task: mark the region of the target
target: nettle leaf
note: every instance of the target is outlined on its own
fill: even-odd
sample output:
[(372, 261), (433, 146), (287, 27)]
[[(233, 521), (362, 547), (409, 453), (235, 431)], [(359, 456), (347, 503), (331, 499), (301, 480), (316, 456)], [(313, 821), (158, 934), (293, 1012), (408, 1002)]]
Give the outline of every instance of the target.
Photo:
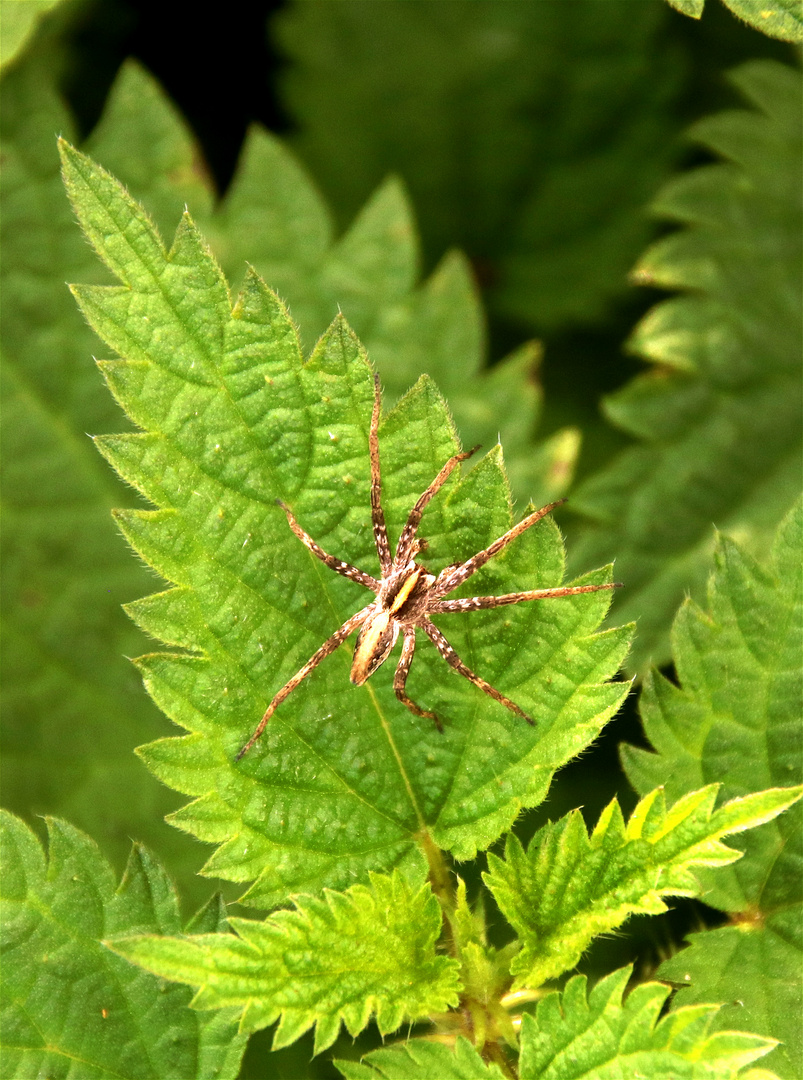
[[(3, 398), (3, 555), (2, 634), (3, 727), (2, 786), (4, 803), (20, 813), (58, 813), (78, 824), (123, 861), (132, 835), (155, 847), (181, 877), (184, 890), (198, 889), (191, 844), (163, 822), (164, 815), (177, 806), (174, 794), (145, 774), (131, 752), (134, 746), (166, 734), (164, 719), (138, 684), (137, 674), (124, 658), (145, 651), (145, 639), (120, 606), (152, 588), (153, 576), (121, 546), (109, 513), (113, 506), (135, 506), (138, 500), (99, 456), (85, 433), (121, 430), (121, 410), (103, 387), (92, 360), (103, 348), (76, 308), (64, 282), (108, 282), (108, 276), (76, 227), (61, 181), (54, 133), (74, 134), (73, 121), (59, 91), (65, 34), (46, 30), (50, 20), (2, 76), (2, 143), (3, 256), (0, 284)], [(125, 63), (85, 148), (143, 201), (159, 226), (171, 232), (187, 204), (212, 237), (224, 265), (240, 277), (247, 254), (312, 325), (303, 329), (311, 344), (338, 311), (330, 280), (320, 267), (335, 262), (342, 276), (370, 261), (380, 236), (391, 252), (355, 309), (361, 331), (393, 392), (405, 391), (423, 369), (451, 379), (448, 388), (466, 443), (493, 446), (500, 428), (506, 440), (510, 473), (523, 498), (559, 498), (570, 478), (578, 438), (569, 431), (536, 450), (532, 441), (541, 395), (534, 383), (532, 350), (477, 377), (485, 357), (482, 314), (464, 260), (454, 255), (425, 283), (416, 278), (412, 217), (398, 185), (385, 187), (373, 203), (385, 205), (385, 232), (375, 210), (372, 236), (352, 230), (338, 242), (329, 223), (329, 212), (306, 175), (278, 141), (255, 129), (247, 142), (240, 171), (220, 211), (206, 173), (198, 167), (200, 151), (158, 84), (137, 65)], [(81, 5), (61, 4), (57, 13), (64, 22), (80, 17)], [(393, 319), (407, 328), (394, 340)], [(317, 229), (326, 237), (313, 247)], [(382, 343), (393, 339), (393, 355)]]
[[(638, 985), (622, 1000), (632, 970), (628, 967), (605, 977), (587, 995), (585, 975), (572, 978), (562, 993), (552, 992), (538, 1003), (535, 1015), (522, 1016), (520, 1080), (616, 1080), (620, 1077), (648, 1077), (652, 1080), (726, 1080), (740, 1076), (744, 1068), (770, 1051), (775, 1041), (736, 1031), (710, 1032), (717, 1005), (701, 1005), (677, 1010), (658, 1019), (671, 988), (655, 982)], [(772, 1080), (772, 1074), (761, 1071), (762, 1080)]]
[[(793, 42), (803, 41), (803, 11), (798, 0), (722, 0), (734, 15), (770, 37)], [(670, 5), (682, 14), (698, 19), (702, 17), (705, 0), (666, 0)]]
[(678, 122), (674, 102), (679, 86), (677, 55), (666, 43), (667, 11), (658, 4), (581, 0), (568, 4), (472, 2), (469, 10), (460, 4), (367, 4), (345, 0), (333, 4), (308, 2), (283, 5), (273, 22), (280, 49), (292, 60), (281, 71), (280, 86), (297, 131), (292, 141), (342, 216), (349, 218), (390, 169), (402, 176), (412, 191), (430, 259), (456, 241), (471, 255), (488, 285), (489, 303), (505, 317), (545, 330), (599, 319), (627, 287), (627, 271), (652, 232), (641, 210), (668, 174)]
[[(2, 437), (3, 496), (2, 665), (3, 705), (2, 793), (5, 805), (22, 814), (60, 813), (87, 830), (122, 866), (133, 835), (159, 850), (174, 870), (198, 863), (190, 843), (164, 824), (164, 815), (176, 807), (175, 796), (146, 774), (131, 752), (136, 745), (167, 733), (164, 719), (138, 685), (137, 673), (123, 659), (143, 652), (147, 640), (121, 610), (122, 603), (152, 588), (153, 577), (121, 547), (110, 513), (113, 506), (135, 505), (136, 497), (121, 484), (96, 452), (86, 432), (120, 429), (120, 411), (98, 378), (92, 358), (100, 343), (80, 314), (64, 282), (109, 280), (77, 228), (62, 185), (54, 133), (73, 131), (72, 120), (56, 89), (65, 64), (65, 32), (52, 28), (80, 17), (83, 5), (61, 4), (2, 77), (2, 260), (0, 280), (3, 414)], [(153, 166), (160, 138), (140, 139), (136, 122), (124, 132), (134, 160)]]
[(241, 1013), (241, 1030), (253, 1032), (280, 1019), (273, 1040), (274, 1050), (290, 1044), (315, 1024), (315, 1054), (334, 1043), (342, 1020), (352, 1037), (361, 1033), (373, 1015), (382, 1034), (457, 1004), (458, 997), (458, 962), (435, 952), (442, 921), (439, 905), (428, 884), (413, 889), (399, 872), (391, 876), (371, 875), (369, 886), (355, 885), (344, 893), (326, 892), (322, 900), (309, 897), (296, 900), (296, 911), (278, 911), (262, 922), (238, 918), (228, 920), (238, 936), (215, 933), (184, 937), (131, 936), (114, 942), (113, 947), (124, 956), (163, 977), (200, 987), (191, 1005), (200, 1010), (237, 1008)]
[[(145, 849), (135, 844), (122, 880), (117, 886), (112, 869), (91, 839), (65, 822), (48, 817), (49, 850), (46, 856), (35, 834), (19, 819), (3, 810), (0, 816), (2, 922), (2, 1046), (0, 1072), (6, 1078), (40, 1076), (105, 1078), (236, 1077), (247, 1039), (239, 1033), (232, 1009), (202, 1016), (187, 1009), (191, 994), (184, 987), (168, 985), (114, 955), (102, 945), (104, 937), (133, 933), (181, 933), (176, 892), (161, 867)], [(202, 917), (209, 927), (221, 925), (211, 910)]]
[[(346, 886), (372, 869), (422, 866), (417, 840), (427, 835), (462, 859), (491, 843), (523, 807), (540, 803), (555, 769), (593, 740), (625, 695), (623, 684), (609, 684), (626, 651), (630, 629), (594, 632), (608, 605), (607, 591), (463, 616), (443, 616), (440, 622), (464, 660), (520, 703), (536, 720), (532, 728), (450, 671), (434, 649), (420, 648), (407, 688), (446, 719), (445, 733), (411, 715), (395, 698), (388, 666), (358, 691), (349, 685), (346, 650), (333, 654), (282, 706), (257, 746), (238, 764), (234, 760), (274, 693), (367, 598), (358, 585), (325, 569), (294, 537), (274, 499), (282, 497), (321, 546), (376, 574), (369, 505), (368, 431), (374, 388), (363, 350), (341, 318), (335, 322), (305, 364), (284, 306), (252, 272), (232, 312), (225, 282), (187, 214), (168, 254), (144, 213), (111, 177), (73, 149), (63, 147), (65, 177), (77, 214), (93, 244), (126, 285), (74, 289), (82, 310), (98, 332), (125, 360), (103, 364), (110, 387), (144, 433), (103, 438), (98, 445), (122, 475), (160, 508), (154, 512), (122, 512), (117, 518), (131, 544), (176, 587), (129, 607), (143, 629), (186, 652), (146, 656), (138, 661), (153, 698), (189, 735), (152, 744), (141, 752), (161, 780), (198, 799), (173, 817), (177, 826), (222, 845), (205, 870), (235, 880), (258, 879), (247, 900), (265, 906), (280, 903), (293, 891)], [(457, 445), (444, 402), (425, 377), (385, 420), (381, 430), (385, 512), (394, 539), (412, 505)], [(511, 526), (509, 495), (497, 449), (460, 481), (455, 475), (427, 510), (422, 531), (429, 541), (428, 563), (437, 570), (480, 549)], [(503, 592), (558, 584), (562, 576), (562, 550), (556, 526), (545, 519), (472, 580), (473, 592)], [(603, 569), (582, 579), (589, 584), (608, 580)]]
[[(580, 434), (568, 428), (535, 447), (534, 438), (543, 396), (536, 379), (541, 352), (530, 342), (487, 371), (484, 317), (470, 265), (460, 252), (447, 253), (427, 279), (421, 282), (417, 232), (412, 208), (401, 184), (391, 178), (380, 185), (342, 236), (337, 235), (330, 210), (305, 170), (281, 141), (256, 125), (249, 130), (236, 174), (222, 202), (213, 204), (210, 189), (198, 182), (197, 149), (156, 82), (132, 62), (123, 67), (89, 151), (111, 171), (127, 180), (132, 191), (143, 199), (160, 227), (170, 228), (187, 204), (231, 281), (241, 283), (247, 262), (284, 299), (297, 326), (306, 353), (341, 310), (369, 351), (391, 401), (402, 395), (424, 370), (436, 379), (449, 399), (457, 427), (466, 445), (493, 445), (500, 433), (505, 442), (515, 491), (545, 501), (562, 496), (571, 480)], [(132, 132), (137, 151), (144, 142), (162, 148), (158, 159), (149, 145), (132, 154), (132, 138), (119, 135)]]
[(569, 485), (580, 444), (579, 432), (567, 428), (534, 448), (534, 436), (544, 394), (535, 379), (542, 355), (534, 343), (527, 343), (487, 371), (484, 316), (469, 262), (456, 250), (442, 258), (431, 275), (420, 283), (420, 254), (413, 210), (400, 182), (388, 179), (375, 191), (346, 232), (338, 239), (330, 211), (309, 177), (282, 142), (256, 126), (249, 133), (236, 176), (218, 212), (200, 223), (230, 280), (240, 282), (247, 261), (287, 304), (307, 352), (341, 310), (364, 344), (382, 377), (387, 398), (394, 402), (424, 371), (434, 378), (449, 401), (458, 431), (466, 445), (494, 445), (498, 438), (507, 446), (511, 482), (520, 496), (548, 501), (562, 495)]
[(685, 293), (656, 306), (637, 327), (631, 347), (656, 366), (606, 401), (607, 415), (640, 442), (578, 491), (572, 503), (592, 520), (574, 553), (582, 566), (617, 554), (617, 572), (628, 586), (617, 612), (639, 620), (639, 633), (631, 663), (635, 668), (668, 660), (667, 627), (684, 594), (701, 595), (714, 542), (713, 523), (760, 551), (799, 493), (803, 416), (800, 371), (801, 224), (799, 155), (801, 119), (798, 72), (774, 62), (757, 60), (738, 69), (730, 78), (755, 109), (724, 112), (698, 123), (691, 137), (727, 161), (693, 170), (673, 182), (655, 203), (656, 213), (686, 226), (658, 242), (643, 258), (636, 272), (644, 282)]
[[(638, 791), (649, 790), (660, 777), (674, 799), (716, 776), (723, 780), (723, 793), (730, 798), (777, 784), (787, 785), (803, 781), (800, 716), (803, 691), (800, 658), (803, 648), (803, 589), (800, 553), (803, 548), (803, 508), (799, 502), (778, 530), (768, 567), (761, 567), (728, 538), (720, 538), (705, 612), (689, 600), (679, 612), (671, 633), (679, 686), (656, 674), (648, 679), (640, 701), (645, 731), (657, 753), (626, 746), (623, 753), (627, 774)], [(800, 980), (803, 963), (803, 884), (799, 870), (803, 856), (803, 810), (797, 806), (770, 825), (737, 841), (746, 856), (732, 867), (715, 873), (699, 872), (706, 902), (728, 913), (730, 925), (691, 937), (695, 944), (662, 967), (661, 973), (683, 984), (693, 984), (680, 993), (680, 1001), (723, 1000), (739, 1003), (722, 1008), (722, 1023), (771, 1034), (785, 1044), (773, 1053), (772, 1063), (783, 1076), (798, 1076), (803, 1068), (803, 1034), (797, 1021), (803, 1009)]]
[(335, 1059), (334, 1063), (347, 1080), (431, 1080), (436, 1077), (440, 1080), (502, 1080), (507, 1075), (494, 1063), (487, 1064), (467, 1039), (458, 1037), (453, 1048), (445, 1045), (420, 1039), (409, 1040), (402, 1045), (387, 1047), (370, 1052), (358, 1062)]
[(721, 837), (755, 827), (775, 817), (801, 797), (803, 788), (777, 789), (734, 800), (714, 811), (718, 785), (713, 785), (683, 797), (667, 811), (661, 788), (642, 799), (625, 825), (617, 800), (611, 801), (589, 837), (579, 810), (543, 827), (533, 837), (526, 852), (515, 835), (508, 836), (504, 860), (488, 854), (490, 871), (483, 877), (507, 919), (518, 933), (522, 948), (511, 964), (515, 987), (537, 987), (575, 966), (593, 938), (618, 928), (632, 913), (657, 914), (666, 910), (662, 896), (700, 896), (701, 889), (690, 869), (695, 866), (725, 866), (742, 856), (720, 842)]

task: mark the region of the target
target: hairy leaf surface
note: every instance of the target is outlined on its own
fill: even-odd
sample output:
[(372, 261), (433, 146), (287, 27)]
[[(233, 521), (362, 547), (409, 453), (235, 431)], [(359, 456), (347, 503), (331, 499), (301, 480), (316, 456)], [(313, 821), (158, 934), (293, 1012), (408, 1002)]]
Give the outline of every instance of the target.
[[(513, 697), (536, 719), (532, 728), (450, 671), (432, 648), (421, 647), (409, 685), (411, 694), (445, 717), (444, 735), (396, 702), (388, 667), (358, 691), (349, 685), (345, 649), (328, 659), (287, 701), (248, 758), (233, 760), (275, 692), (370, 594), (324, 568), (294, 537), (274, 499), (286, 500), (309, 533), (334, 554), (377, 573), (369, 511), (367, 438), (372, 399), (372, 376), (360, 345), (343, 321), (337, 319), (305, 364), (287, 310), (252, 272), (232, 311), (225, 280), (188, 215), (184, 216), (169, 254), (145, 214), (110, 176), (65, 146), (65, 178), (88, 238), (125, 285), (73, 289), (92, 326), (124, 360), (103, 363), (109, 386), (143, 433), (99, 439), (103, 453), (159, 510), (120, 513), (117, 519), (133, 546), (176, 587), (130, 606), (132, 615), (147, 632), (186, 651), (145, 657), (139, 662), (149, 689), (164, 711), (191, 734), (143, 749), (148, 764), (166, 783), (198, 798), (173, 819), (196, 836), (222, 844), (206, 871), (237, 880), (258, 878), (249, 901), (273, 905), (297, 890), (346, 885), (373, 869), (420, 863), (416, 840), (430, 831), (436, 842), (465, 859), (494, 840), (522, 807), (541, 801), (554, 769), (592, 740), (623, 698), (622, 684), (608, 684), (627, 648), (628, 630), (594, 633), (608, 603), (607, 592), (589, 595), (439, 620), (464, 660)], [(382, 426), (386, 517), (395, 539), (412, 504), (458, 445), (444, 405), (429, 379), (423, 378)], [(430, 541), (427, 559), (435, 570), (473, 554), (510, 527), (510, 502), (499, 453), (494, 450), (460, 482), (455, 476), (428, 509), (421, 533)], [(562, 577), (562, 549), (555, 525), (545, 520), (472, 581), (473, 594), (557, 585)], [(603, 570), (584, 580), (605, 580)]]
[[(120, 885), (92, 840), (62, 820), (48, 818), (49, 848), (46, 856), (37, 838), (22, 821), (5, 811), (0, 812), (2, 927), (2, 1045), (0, 1073), (9, 1080), (41, 1076), (162, 1080), (166, 1077), (235, 1078), (245, 1044), (231, 1009), (204, 1016), (187, 1009), (191, 994), (184, 987), (167, 985), (109, 952), (102, 944), (104, 937), (135, 932), (177, 934), (182, 930), (175, 890), (161, 867), (145, 849), (135, 844)], [(213, 930), (225, 924), (211, 907), (197, 917), (193, 924)]]
[[(803, 548), (803, 508), (799, 502), (779, 528), (768, 566), (759, 566), (731, 540), (720, 538), (705, 612), (689, 600), (677, 616), (672, 637), (679, 686), (657, 674), (648, 681), (640, 703), (646, 734), (657, 753), (627, 747), (623, 756), (629, 777), (639, 791), (649, 790), (660, 778), (674, 799), (717, 776), (723, 783), (723, 794), (730, 799), (777, 784), (789, 785), (803, 780), (801, 718), (803, 693), (800, 659), (803, 648), (803, 590), (800, 553)], [(784, 1041), (769, 1061), (782, 1076), (797, 1077), (803, 1066), (803, 1046), (798, 1018), (803, 1010), (800, 974), (803, 967), (803, 813), (797, 805), (773, 823), (737, 840), (746, 857), (716, 874), (699, 871), (707, 903), (728, 913), (730, 925), (693, 937), (695, 944), (665, 965), (660, 972), (684, 985), (679, 1001), (720, 1000), (739, 1003), (723, 1007), (718, 1023), (758, 1031)]]
[[(722, 0), (733, 14), (768, 36), (787, 41), (798, 42), (803, 41), (803, 10), (798, 0)], [(706, 0), (668, 0), (669, 4), (681, 13), (697, 19), (702, 17)]]
[(112, 943), (117, 952), (161, 976), (200, 988), (191, 1005), (200, 1010), (236, 1008), (241, 1014), (240, 1030), (255, 1031), (281, 1019), (273, 1037), (274, 1049), (290, 1044), (315, 1024), (315, 1053), (321, 1052), (336, 1040), (342, 1021), (352, 1036), (358, 1036), (373, 1015), (382, 1035), (395, 1030), (403, 1023), (441, 1012), (457, 1003), (458, 962), (435, 952), (442, 921), (439, 905), (428, 885), (413, 889), (398, 872), (391, 877), (372, 874), (369, 886), (356, 885), (344, 893), (326, 892), (323, 899), (300, 898), (294, 911), (278, 911), (262, 922), (238, 918), (228, 920), (238, 936), (217, 933), (182, 937), (132, 936)]
[(738, 860), (742, 854), (719, 842), (723, 836), (754, 827), (772, 819), (800, 798), (803, 788), (775, 789), (735, 800), (714, 811), (717, 784), (687, 795), (667, 810), (661, 788), (642, 799), (625, 825), (618, 802), (609, 804), (589, 837), (579, 810), (537, 831), (526, 852), (513, 834), (507, 840), (504, 861), (489, 853), (490, 872), (483, 875), (501, 910), (517, 932), (522, 948), (511, 964), (516, 986), (536, 987), (574, 967), (593, 938), (618, 928), (632, 913), (656, 914), (666, 910), (662, 896), (699, 896), (702, 890), (690, 868), (722, 866)]
[(335, 1064), (347, 1080), (430, 1080), (433, 1076), (441, 1080), (503, 1080), (505, 1075), (496, 1063), (487, 1064), (467, 1039), (459, 1036), (453, 1048), (440, 1044), (419, 1039), (410, 1040), (402, 1045), (388, 1047), (373, 1051), (359, 1061), (336, 1060)]
[[(774, 1041), (739, 1032), (711, 1032), (712, 1020), (717, 1014), (717, 1005), (688, 1007), (658, 1019), (670, 989), (656, 982), (639, 985), (623, 1000), (630, 968), (609, 975), (587, 993), (585, 976), (572, 978), (562, 993), (551, 993), (538, 1003), (535, 1015), (524, 1014), (521, 1027), (521, 1054), (518, 1066), (519, 1080), (618, 1080), (625, 1077), (648, 1077), (652, 1080), (734, 1080), (754, 1074), (745, 1072), (754, 1061), (771, 1051)], [(361, 1062), (335, 1062), (347, 1080), (430, 1080), (434, 1076), (458, 1080), (477, 1080), (505, 1075), (495, 1065), (486, 1065), (465, 1040), (459, 1039), (454, 1049), (421, 1040), (369, 1053)], [(773, 1080), (774, 1074), (757, 1069), (755, 1078)]]
[(674, 181), (655, 202), (656, 213), (684, 226), (657, 243), (642, 260), (636, 272), (644, 282), (683, 293), (654, 307), (636, 330), (631, 346), (654, 367), (607, 401), (608, 416), (640, 442), (579, 490), (571, 504), (592, 519), (574, 553), (581, 565), (616, 556), (618, 573), (628, 586), (618, 606), (619, 614), (639, 619), (639, 632), (631, 662), (635, 668), (668, 660), (667, 628), (686, 591), (701, 596), (714, 543), (714, 526), (737, 536), (758, 552), (799, 494), (803, 409), (800, 370), (801, 326), (801, 178), (799, 164), (802, 113), (798, 72), (775, 62), (757, 61), (736, 70), (731, 79), (754, 108), (720, 113), (697, 124), (691, 137), (725, 161), (693, 170)]
[[(21, 813), (60, 813), (87, 830), (123, 864), (132, 835), (156, 847), (191, 891), (198, 856), (162, 819), (177, 803), (164, 786), (148, 778), (132, 755), (133, 746), (166, 733), (165, 723), (139, 686), (136, 673), (124, 659), (144, 651), (147, 641), (120, 608), (152, 587), (152, 577), (120, 544), (110, 517), (111, 507), (137, 506), (136, 496), (115, 478), (86, 435), (117, 430), (125, 423), (99, 378), (92, 359), (104, 350), (76, 308), (64, 283), (109, 281), (78, 229), (61, 183), (55, 135), (73, 133), (73, 121), (58, 91), (64, 42), (42, 32), (3, 76), (2, 264), (3, 494), (3, 796), (6, 805)], [(87, 147), (147, 205), (157, 224), (172, 231), (186, 204), (205, 225), (224, 264), (240, 279), (248, 256), (290, 302), (307, 342), (313, 343), (339, 309), (353, 313), (394, 395), (406, 390), (424, 367), (441, 377), (466, 440), (493, 445), (501, 428), (513, 457), (513, 479), (526, 497), (559, 498), (569, 478), (578, 439), (570, 434), (546, 444), (537, 462), (531, 438), (541, 396), (533, 381), (534, 352), (526, 349), (485, 376), (469, 377), (457, 358), (478, 373), (484, 353), (482, 315), (463, 259), (452, 255), (426, 283), (418, 283), (415, 229), (409, 207), (397, 183), (386, 185), (343, 239), (335, 238), (328, 210), (303, 171), (278, 141), (256, 128), (249, 136), (240, 172), (217, 210), (208, 177), (198, 166), (200, 151), (154, 79), (129, 62), (121, 71)], [(82, 11), (82, 4), (66, 5), (63, 20)]]
[(462, 254), (454, 250), (440, 259), (432, 274), (421, 283), (417, 229), (411, 205), (399, 180), (387, 179), (372, 194), (346, 232), (337, 238), (331, 214), (306, 172), (279, 140), (259, 128), (250, 130), (237, 175), (218, 213), (199, 221), (231, 282), (241, 282), (246, 262), (254, 266), (268, 285), (286, 301), (306, 354), (340, 311), (368, 350), (392, 403), (424, 372), (433, 377), (448, 400), (458, 433), (466, 445), (504, 443), (514, 493), (545, 502), (562, 495), (570, 482), (579, 445), (579, 432), (567, 428), (535, 448), (534, 439), (543, 396), (536, 376), (541, 357), (535, 342), (526, 343), (487, 372), (484, 318), (470, 265)]
[(587, 994), (585, 976), (572, 977), (562, 993), (551, 993), (538, 1003), (536, 1014), (522, 1017), (520, 1080), (617, 1080), (621, 1077), (648, 1077), (652, 1080), (730, 1080), (742, 1074), (742, 1070), (772, 1049), (774, 1041), (736, 1031), (711, 1032), (712, 1022), (717, 1014), (717, 1005), (701, 1005), (679, 1009), (658, 1019), (671, 989), (659, 983), (641, 983), (623, 1000), (631, 970), (627, 967), (604, 978)]

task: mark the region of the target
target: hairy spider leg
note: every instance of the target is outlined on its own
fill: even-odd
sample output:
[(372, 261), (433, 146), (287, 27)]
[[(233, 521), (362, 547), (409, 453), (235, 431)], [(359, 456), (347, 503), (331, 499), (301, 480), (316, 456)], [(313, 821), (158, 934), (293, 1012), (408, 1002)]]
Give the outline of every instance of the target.
[(371, 513), (374, 537), (382, 574), (385, 578), (392, 568), (393, 563), (381, 499), (381, 478), (378, 431), (381, 408), (381, 392), (379, 374), (374, 374), (374, 401), (369, 434), (369, 449), (371, 473)]
[[(441, 573), (433, 586), (433, 597), (443, 597), (459, 586), (511, 542), (566, 500), (562, 499), (537, 510), (523, 519), (485, 549), (479, 552), (463, 563), (445, 568)], [(475, 608), (494, 606), (483, 602), (491, 599), (506, 605), (526, 600), (572, 595), (622, 587), (622, 583), (606, 583), (597, 585), (559, 587), (555, 589), (539, 590), (508, 594), (501, 597), (476, 597), (469, 601)], [(447, 602), (433, 599), (431, 611), (435, 612), (471, 610), (461, 606), (441, 606), (449, 603), (462, 604), (462, 601)]]
[(467, 679), (490, 697), (504, 705), (510, 710), (533, 725), (534, 721), (515, 703), (483, 679), (475, 674), (460, 658), (443, 634), (430, 620), (425, 618), (421, 624), (422, 628), (447, 663), (456, 671)]
[(372, 518), (375, 541), (383, 577), (390, 573), (391, 569), (398, 569), (426, 545), (423, 541), (414, 553), (413, 542), (423, 511), (457, 465), (472, 456), (480, 447), (475, 445), (471, 450), (453, 455), (446, 463), (426, 490), (419, 498), (411, 511), (398, 543), (395, 558), (392, 558), (381, 499), (381, 475), (378, 430), (381, 407), (381, 394), (379, 374), (374, 374), (375, 396), (370, 428), (369, 443), (371, 470), (371, 500)]
[(527, 601), (561, 597), (612, 589), (621, 587), (621, 583), (606, 583), (597, 585), (556, 587), (549, 589), (535, 590), (492, 596), (478, 596), (470, 598), (436, 601), (432, 603), (428, 609), (431, 614), (466, 612), (473, 610), (488, 609)]
[[(433, 598), (427, 607), (430, 614), (457, 612), (492, 608), (531, 600), (560, 597), (611, 589), (620, 587), (620, 583), (579, 586), (567, 586), (541, 590), (533, 590), (496, 596), (482, 596), (464, 599), (446, 600), (437, 599), (458, 587), (512, 541), (566, 500), (559, 500), (530, 514), (487, 548), (477, 553), (464, 563), (446, 567), (432, 586)], [(533, 720), (514, 702), (477, 675), (463, 662), (438, 628), (428, 619), (423, 619), (422, 628), (450, 666), (491, 697), (533, 725)]]
[(283, 509), (287, 517), (290, 527), (294, 533), (311, 552), (329, 568), (346, 577), (357, 582), (375, 593), (379, 592), (381, 587), (380, 582), (365, 572), (325, 552), (298, 523), (289, 507), (277, 498), (276, 503)]
[(414, 655), (416, 643), (415, 630), (410, 626), (403, 629), (404, 638), (401, 656), (394, 675), (393, 686), (397, 699), (416, 715), (433, 720), (439, 731), (443, 731), (442, 723), (436, 714), (417, 705), (406, 693), (406, 682)]
[(258, 740), (276, 709), (321, 662), (338, 648), (348, 637), (357, 628), (376, 610), (377, 602), (375, 601), (346, 621), (315, 653), (277, 693), (272, 700), (251, 737), (238, 753), (235, 760), (240, 760)]
[(539, 509), (523, 519), (485, 549), (479, 552), (463, 563), (445, 568), (438, 577), (433, 586), (433, 598), (441, 598), (459, 586), (511, 542), (561, 504), (567, 500), (561, 499)]
[(463, 461), (468, 459), (480, 448), (479, 444), (468, 451), (453, 455), (445, 464), (429, 486), (419, 498), (412, 509), (400, 537), (393, 566), (397, 569), (404, 565), (413, 555), (415, 536), (422, 517), (423, 511), (431, 500), (440, 489), (456, 466)]

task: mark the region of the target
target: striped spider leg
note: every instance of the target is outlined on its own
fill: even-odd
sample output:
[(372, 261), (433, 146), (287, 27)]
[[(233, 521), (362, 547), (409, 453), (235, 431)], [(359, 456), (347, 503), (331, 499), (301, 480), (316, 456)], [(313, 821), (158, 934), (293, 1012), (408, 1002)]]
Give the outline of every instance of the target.
[(401, 533), (394, 557), (391, 553), (381, 498), (381, 477), (378, 436), (381, 401), (379, 377), (374, 375), (375, 394), (369, 434), (371, 477), (370, 500), (374, 539), (381, 571), (380, 580), (325, 552), (300, 526), (289, 507), (277, 499), (293, 532), (308, 549), (330, 569), (367, 587), (376, 597), (341, 626), (274, 696), (253, 734), (236, 756), (239, 761), (260, 737), (277, 708), (316, 667), (358, 629), (349, 681), (360, 687), (388, 657), (401, 632), (403, 638), (402, 651), (392, 684), (397, 697), (412, 713), (432, 720), (441, 731), (443, 726), (435, 713), (416, 704), (406, 693), (406, 683), (416, 646), (415, 630), (421, 628), (449, 665), (489, 696), (532, 724), (532, 720), (520, 707), (468, 668), (431, 620), (429, 615), (487, 609), (526, 601), (580, 594), (619, 587), (619, 583), (564, 587), (452, 600), (444, 599), (511, 542), (564, 501), (560, 500), (533, 512), (489, 546), (462, 563), (448, 566), (436, 577), (415, 559), (426, 547), (426, 541), (416, 536), (424, 509), (459, 464), (473, 455), (479, 447), (451, 456), (415, 504)]

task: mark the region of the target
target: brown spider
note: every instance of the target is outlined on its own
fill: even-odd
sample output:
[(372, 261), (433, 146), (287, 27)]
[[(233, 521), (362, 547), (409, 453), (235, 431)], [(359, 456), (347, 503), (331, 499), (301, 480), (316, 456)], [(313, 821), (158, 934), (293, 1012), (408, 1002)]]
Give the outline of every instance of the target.
[(492, 608), (531, 600), (587, 593), (619, 587), (619, 583), (554, 588), (463, 599), (444, 599), (500, 551), (565, 500), (559, 500), (531, 513), (488, 547), (462, 563), (448, 566), (436, 577), (414, 559), (428, 543), (415, 537), (424, 509), (458, 464), (472, 456), (480, 447), (452, 456), (414, 505), (399, 540), (394, 559), (391, 554), (382, 504), (378, 433), (381, 404), (379, 376), (374, 375), (375, 393), (369, 440), (371, 471), (371, 507), (374, 537), (381, 569), (381, 580), (326, 553), (299, 525), (290, 509), (280, 499), (276, 502), (285, 512), (291, 529), (310, 551), (329, 568), (371, 590), (377, 598), (346, 621), (275, 695), (250, 739), (237, 754), (238, 761), (258, 740), (276, 709), (309, 674), (359, 627), (349, 681), (360, 687), (388, 657), (401, 631), (404, 641), (393, 684), (396, 697), (416, 715), (431, 719), (442, 730), (439, 718), (410, 699), (404, 690), (414, 654), (416, 628), (423, 630), (449, 665), (488, 695), (533, 725), (533, 721), (520, 707), (469, 669), (459, 658), (439, 629), (429, 620), (429, 615)]

